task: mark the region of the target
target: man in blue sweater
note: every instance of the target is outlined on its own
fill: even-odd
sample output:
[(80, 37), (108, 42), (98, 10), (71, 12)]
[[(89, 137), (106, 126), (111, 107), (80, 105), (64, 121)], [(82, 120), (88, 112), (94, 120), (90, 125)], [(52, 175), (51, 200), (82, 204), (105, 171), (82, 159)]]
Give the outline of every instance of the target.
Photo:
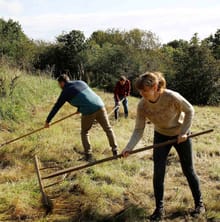
[(79, 80), (75, 81), (70, 81), (67, 75), (63, 74), (58, 78), (58, 82), (60, 87), (62, 91), (57, 101), (48, 116), (45, 123), (45, 128), (48, 128), (50, 123), (52, 119), (63, 105), (65, 102), (69, 102), (73, 106), (78, 107), (78, 112), (82, 114), (81, 121), (81, 138), (85, 153), (85, 161), (92, 161), (92, 151), (89, 139), (89, 131), (92, 127), (95, 120), (101, 125), (107, 136), (109, 141), (110, 147), (111, 145), (113, 155), (117, 155), (117, 145), (114, 133), (108, 119), (108, 116), (103, 102), (101, 98), (84, 82)]

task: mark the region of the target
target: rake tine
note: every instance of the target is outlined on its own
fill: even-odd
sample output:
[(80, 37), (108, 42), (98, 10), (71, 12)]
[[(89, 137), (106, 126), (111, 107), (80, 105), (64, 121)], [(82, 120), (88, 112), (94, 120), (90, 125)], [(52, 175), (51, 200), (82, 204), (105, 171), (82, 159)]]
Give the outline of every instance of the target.
[(57, 166), (50, 166), (46, 167), (43, 167), (38, 170), (41, 170), (54, 169), (61, 169), (61, 167)]
[(62, 179), (60, 180), (55, 182), (51, 184), (44, 186), (44, 189), (46, 189), (50, 187), (61, 183), (61, 181), (62, 183), (64, 179)]

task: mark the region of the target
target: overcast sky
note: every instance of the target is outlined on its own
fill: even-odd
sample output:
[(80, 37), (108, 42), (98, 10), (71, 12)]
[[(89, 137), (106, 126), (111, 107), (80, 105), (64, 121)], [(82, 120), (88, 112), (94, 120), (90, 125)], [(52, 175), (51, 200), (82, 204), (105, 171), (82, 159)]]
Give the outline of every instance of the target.
[(204, 38), (216, 32), (217, 29), (220, 28), (220, 0), (186, 0), (184, 1), (170, 0), (85, 0), (0, 0), (0, 16), (5, 19), (11, 18), (19, 22), (22, 26), (25, 33), (31, 38), (52, 41), (60, 34), (64, 31), (67, 32), (74, 29), (81, 30), (88, 37), (94, 30), (105, 30), (109, 28), (118, 28), (122, 30), (127, 30), (137, 28), (151, 31), (157, 34), (163, 43), (176, 39), (182, 39), (189, 40), (196, 31), (200, 38)]

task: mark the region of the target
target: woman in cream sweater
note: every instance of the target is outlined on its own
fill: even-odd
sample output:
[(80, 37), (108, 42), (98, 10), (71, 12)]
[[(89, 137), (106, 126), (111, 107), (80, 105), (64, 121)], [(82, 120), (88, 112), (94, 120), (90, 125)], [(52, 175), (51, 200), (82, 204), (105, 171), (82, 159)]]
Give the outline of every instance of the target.
[[(177, 143), (173, 145), (178, 153), (183, 173), (186, 177), (194, 199), (195, 205), (195, 209), (191, 214), (196, 215), (206, 212), (203, 203), (199, 184), (199, 180), (195, 172), (193, 164), (192, 145), (190, 138), (187, 137), (191, 126), (194, 113), (194, 109), (190, 103), (178, 93), (174, 91), (166, 89), (166, 81), (161, 73), (157, 72), (153, 73), (145, 73), (138, 78), (136, 82), (136, 87), (142, 97), (138, 105), (135, 129), (126, 147), (122, 152), (124, 157), (128, 156), (130, 151), (134, 148), (141, 138), (142, 138), (146, 122), (146, 120), (150, 120), (154, 125), (155, 129), (154, 136), (154, 144), (161, 143), (171, 139), (177, 138)], [(153, 220), (161, 219), (164, 215), (164, 204), (163, 200), (164, 192), (164, 181), (167, 157), (171, 149), (172, 145), (168, 145), (154, 150), (153, 149), (154, 172), (153, 180), (154, 192), (156, 203), (156, 209), (150, 218)]]

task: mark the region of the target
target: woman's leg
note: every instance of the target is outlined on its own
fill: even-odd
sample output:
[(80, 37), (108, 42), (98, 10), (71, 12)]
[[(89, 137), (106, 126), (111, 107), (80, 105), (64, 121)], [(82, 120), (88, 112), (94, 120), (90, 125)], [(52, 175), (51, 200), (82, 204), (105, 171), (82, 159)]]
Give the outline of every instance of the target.
[(195, 205), (196, 207), (202, 205), (203, 201), (202, 200), (202, 196), (201, 194), (199, 180), (197, 176), (194, 168), (193, 161), (192, 144), (191, 139), (188, 139), (188, 140), (184, 142), (179, 144), (175, 144), (175, 147), (178, 153), (180, 159), (182, 170), (187, 179), (189, 185), (194, 199)]
[[(164, 180), (166, 167), (166, 163), (167, 157), (169, 153), (172, 146), (173, 145), (167, 145), (167, 146), (156, 148), (153, 150), (154, 170), (153, 180), (154, 192), (156, 204), (156, 209), (162, 209), (163, 207), (164, 186)], [(155, 132), (154, 137), (154, 144), (156, 144), (164, 142), (170, 139), (170, 137), (165, 136)]]

